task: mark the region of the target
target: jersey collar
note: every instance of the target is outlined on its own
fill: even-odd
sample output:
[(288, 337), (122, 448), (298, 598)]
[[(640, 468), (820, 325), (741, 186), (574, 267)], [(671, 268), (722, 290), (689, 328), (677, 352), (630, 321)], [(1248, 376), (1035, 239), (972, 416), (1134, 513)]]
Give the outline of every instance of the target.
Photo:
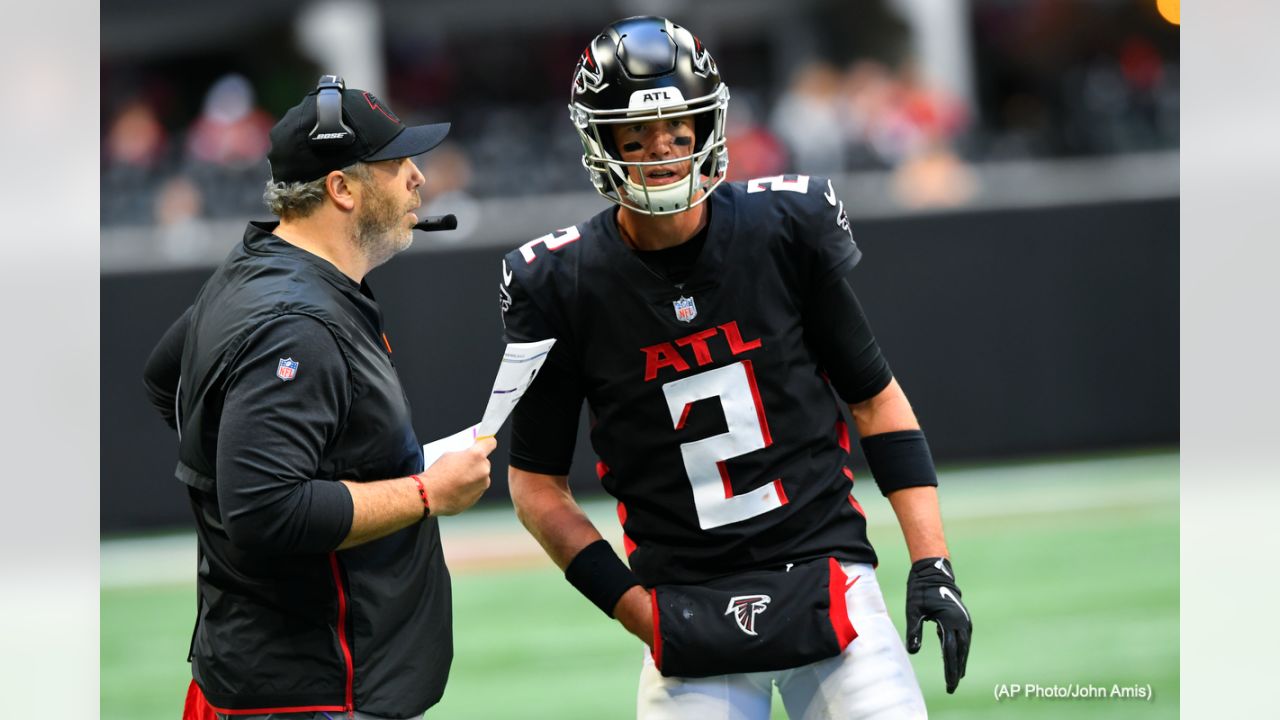
[(271, 255), (285, 257), (305, 263), (348, 298), (370, 323), (370, 331), (375, 338), (380, 338), (382, 331), (382, 318), (380, 309), (369, 285), (366, 280), (357, 283), (327, 260), (296, 246), (273, 234), (274, 229), (279, 225), (279, 221), (252, 221), (247, 224), (242, 246), (247, 253), (260, 256)]
[(617, 208), (611, 207), (601, 214), (601, 225), (604, 237), (603, 247), (609, 257), (611, 266), (621, 273), (630, 285), (641, 292), (652, 302), (667, 303), (682, 296), (716, 287), (725, 255), (732, 238), (736, 219), (733, 197), (726, 183), (706, 200), (710, 211), (705, 244), (683, 287), (678, 287), (649, 268), (624, 241), (617, 223)]

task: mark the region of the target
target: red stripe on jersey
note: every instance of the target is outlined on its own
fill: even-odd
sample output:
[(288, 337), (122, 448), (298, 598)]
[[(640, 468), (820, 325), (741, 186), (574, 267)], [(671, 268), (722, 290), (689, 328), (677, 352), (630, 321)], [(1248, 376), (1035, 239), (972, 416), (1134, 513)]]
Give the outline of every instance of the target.
[[(838, 444), (846, 454), (850, 454), (851, 450), (851, 441), (848, 424), (843, 417), (838, 417), (836, 425), (836, 435)], [(846, 465), (842, 467), (842, 471), (847, 478), (851, 483), (855, 483), (855, 476), (852, 470)], [(851, 503), (859, 513), (865, 516), (857, 502), (850, 496)]]
[(759, 422), (766, 448), (772, 444), (772, 440), (761, 398), (753, 370), (752, 362), (749, 360), (742, 360), (757, 413)]
[[(725, 499), (729, 499), (735, 497), (725, 461), (718, 461), (716, 465), (721, 478), (725, 495)], [(773, 483), (775, 492), (782, 505), (788, 504), (789, 500), (783, 487), (781, 479), (774, 479)]]
[(834, 558), (829, 558), (829, 618), (838, 640), (842, 652), (851, 641), (857, 637), (857, 633), (850, 622), (845, 594), (861, 576), (857, 576), (850, 582), (838, 561)]
[(717, 461), (716, 465), (722, 480), (725, 497), (727, 499), (734, 497), (733, 491), (725, 462), (723, 461)]
[(655, 589), (650, 590), (653, 622), (653, 630), (654, 634), (651, 654), (657, 669), (661, 670), (662, 656), (662, 645), (659, 621), (660, 617), (658, 601)]
[(624, 528), (622, 537), (625, 554), (629, 557), (633, 553), (637, 546), (627, 535), (625, 531), (625, 525), (627, 514), (625, 505), (621, 501), (617, 503), (617, 513), (620, 525)]
[(866, 519), (866, 514), (859, 502), (855, 498), (851, 493), (848, 497), (849, 502), (854, 509), (862, 516)]
[[(329, 559), (337, 591), (338, 605), (337, 632), (339, 642), (345, 663), (345, 711), (354, 709), (353, 698), (353, 688), (354, 670), (352, 653), (346, 636), (347, 606), (347, 597), (342, 582), (341, 574), (336, 552), (329, 552)], [(277, 709), (273, 712), (301, 712), (306, 710), (292, 710)]]
[(680, 430), (684, 428), (688, 416), (692, 406), (692, 403), (687, 403), (684, 408), (678, 422), (675, 427), (676, 430)]
[(848, 455), (851, 451), (851, 440), (848, 425), (843, 417), (839, 417), (836, 424), (836, 434), (839, 445)]
[(609, 467), (602, 461), (597, 461), (596, 466), (596, 472), (599, 480), (603, 480), (604, 476), (608, 474), (610, 471)]

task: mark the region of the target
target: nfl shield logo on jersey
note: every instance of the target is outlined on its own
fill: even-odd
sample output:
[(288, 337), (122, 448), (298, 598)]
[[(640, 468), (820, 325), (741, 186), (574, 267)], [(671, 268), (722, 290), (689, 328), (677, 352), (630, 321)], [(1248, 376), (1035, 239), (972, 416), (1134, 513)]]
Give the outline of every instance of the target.
[(687, 323), (692, 321), (697, 316), (697, 309), (694, 300), (690, 297), (681, 297), (673, 302), (676, 319)]
[(284, 381), (289, 381), (295, 379), (299, 363), (291, 358), (280, 359), (276, 373), (277, 377)]

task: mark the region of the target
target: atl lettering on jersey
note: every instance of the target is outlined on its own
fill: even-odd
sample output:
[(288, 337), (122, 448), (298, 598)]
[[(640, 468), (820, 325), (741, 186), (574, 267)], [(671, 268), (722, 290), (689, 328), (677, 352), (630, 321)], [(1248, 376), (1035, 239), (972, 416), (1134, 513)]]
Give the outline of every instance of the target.
[[(663, 342), (640, 349), (645, 354), (645, 382), (656, 379), (663, 368), (672, 368), (676, 374), (688, 371), (692, 367), (678, 348), (687, 348), (692, 354), (692, 360), (699, 368), (713, 363), (712, 346), (716, 348), (716, 355), (735, 356), (762, 347), (762, 340), (756, 339), (744, 342), (736, 320), (715, 327), (696, 332), (670, 342)], [(711, 340), (723, 337), (722, 341), (713, 344)]]

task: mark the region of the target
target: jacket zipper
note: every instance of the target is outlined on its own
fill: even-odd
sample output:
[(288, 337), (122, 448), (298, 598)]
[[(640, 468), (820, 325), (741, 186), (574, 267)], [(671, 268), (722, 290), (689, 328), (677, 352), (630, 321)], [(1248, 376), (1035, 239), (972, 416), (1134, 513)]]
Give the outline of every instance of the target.
[(344, 709), (349, 717), (354, 717), (353, 688), (354, 671), (352, 655), (346, 638), (347, 599), (341, 578), (339, 563), (335, 552), (330, 552), (329, 557), (338, 597), (338, 610), (337, 633), (345, 664), (345, 698)]

